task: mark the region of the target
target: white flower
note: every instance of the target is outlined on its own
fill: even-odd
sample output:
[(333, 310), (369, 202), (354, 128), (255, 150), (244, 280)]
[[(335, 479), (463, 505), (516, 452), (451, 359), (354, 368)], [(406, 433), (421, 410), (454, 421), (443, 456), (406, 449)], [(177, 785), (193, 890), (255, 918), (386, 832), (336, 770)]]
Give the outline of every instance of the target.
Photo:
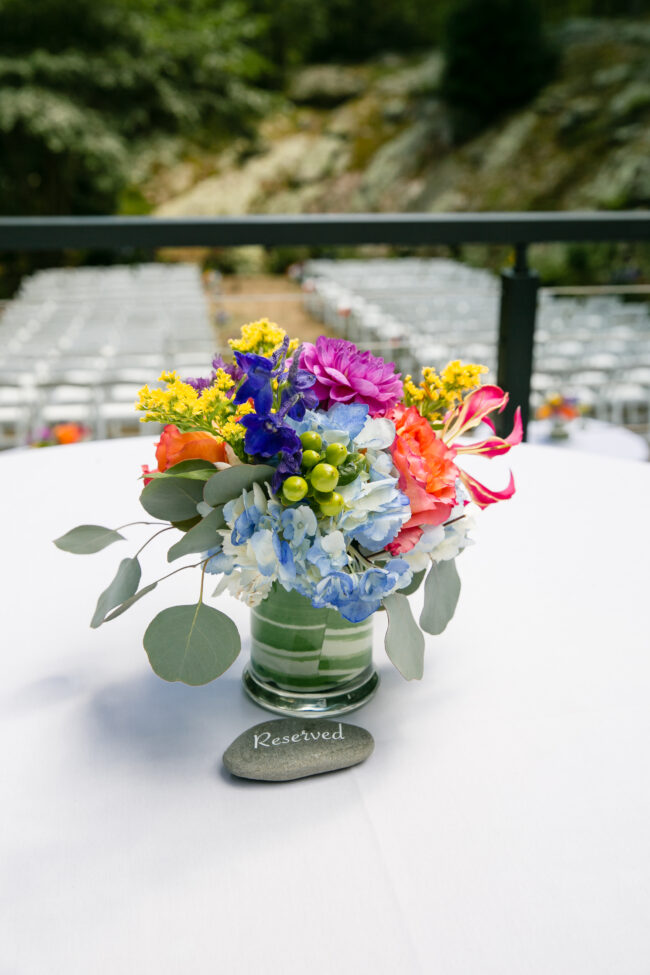
[(466, 513), (456, 521), (446, 526), (444, 539), (430, 551), (430, 557), (437, 562), (453, 559), (467, 546), (473, 544), (468, 535), (474, 526), (473, 514), (465, 509)]
[(420, 571), (427, 568), (430, 563), (431, 558), (430, 553), (445, 540), (445, 528), (441, 525), (438, 526), (426, 526), (423, 531), (422, 535), (413, 548), (408, 552), (400, 556), (405, 559), (414, 572)]
[(256, 565), (264, 576), (270, 576), (274, 574), (277, 566), (277, 558), (273, 544), (273, 533), (267, 529), (263, 529), (255, 532), (247, 544), (247, 548), (252, 549)]
[(355, 446), (359, 449), (371, 448), (377, 450), (390, 447), (395, 439), (395, 427), (393, 423), (386, 418), (368, 418), (359, 434), (354, 439)]
[(332, 558), (343, 556), (346, 550), (346, 546), (344, 537), (341, 531), (336, 530), (327, 535), (323, 536), (321, 540), (322, 549)]

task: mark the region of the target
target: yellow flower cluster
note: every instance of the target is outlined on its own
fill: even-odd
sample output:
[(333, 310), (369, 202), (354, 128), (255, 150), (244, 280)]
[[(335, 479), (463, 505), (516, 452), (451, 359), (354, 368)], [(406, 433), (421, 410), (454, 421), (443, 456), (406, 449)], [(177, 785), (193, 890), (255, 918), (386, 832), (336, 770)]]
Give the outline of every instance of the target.
[(248, 402), (238, 406), (234, 414), (227, 420), (222, 425), (219, 432), (222, 439), (229, 443), (238, 454), (242, 455), (246, 429), (238, 421), (242, 416), (255, 412), (254, 406)]
[(204, 430), (225, 440), (222, 429), (232, 419), (251, 411), (247, 404), (237, 408), (227, 394), (234, 384), (232, 377), (219, 368), (216, 374), (214, 384), (201, 395), (191, 386), (181, 381), (175, 372), (163, 372), (159, 380), (167, 384), (165, 389), (150, 389), (147, 385), (140, 390), (136, 408), (144, 413), (143, 422), (150, 421), (175, 424), (183, 433), (190, 430)]
[[(229, 444), (243, 460), (246, 429), (238, 422), (243, 416), (255, 412), (254, 406), (249, 402), (238, 404), (233, 403), (233, 392), (236, 382), (224, 369), (218, 368), (213, 374), (211, 384), (200, 393), (190, 384), (182, 381), (176, 372), (164, 371), (160, 377), (160, 382), (165, 384), (164, 388), (152, 389), (145, 385), (139, 392), (136, 409), (143, 413), (142, 422), (152, 421), (177, 426), (181, 432), (204, 431)], [(266, 319), (242, 327), (241, 338), (230, 340), (231, 349), (268, 356), (280, 346), (285, 338), (284, 330)], [(289, 354), (299, 346), (295, 339), (289, 346)], [(272, 382), (274, 393), (278, 390), (278, 382), (276, 378)]]
[[(283, 343), (286, 333), (282, 328), (265, 318), (255, 322), (244, 325), (241, 329), (241, 338), (228, 340), (232, 350), (246, 353), (252, 352), (259, 355), (268, 356)], [(294, 351), (298, 344), (296, 340), (292, 340), (289, 347), (289, 354)]]
[(456, 392), (458, 400), (463, 398), (466, 393), (478, 387), (481, 382), (481, 375), (488, 372), (487, 366), (477, 364), (464, 364), (457, 360), (453, 360), (444, 369), (441, 377), (445, 390)]
[(139, 392), (139, 398), (135, 408), (146, 413), (142, 422), (151, 421), (170, 423), (174, 423), (181, 428), (191, 423), (195, 429), (195, 417), (202, 412), (197, 391), (191, 386), (181, 381), (176, 372), (164, 371), (160, 377), (160, 381), (166, 383), (166, 389), (150, 389), (147, 384)]
[(457, 360), (448, 363), (440, 375), (430, 367), (424, 368), (422, 381), (416, 386), (411, 376), (406, 376), (404, 382), (404, 401), (407, 406), (415, 406), (422, 415), (433, 423), (440, 422), (448, 411), (452, 409), (472, 390), (481, 384), (481, 375), (487, 372), (487, 367), (477, 364), (464, 364)]

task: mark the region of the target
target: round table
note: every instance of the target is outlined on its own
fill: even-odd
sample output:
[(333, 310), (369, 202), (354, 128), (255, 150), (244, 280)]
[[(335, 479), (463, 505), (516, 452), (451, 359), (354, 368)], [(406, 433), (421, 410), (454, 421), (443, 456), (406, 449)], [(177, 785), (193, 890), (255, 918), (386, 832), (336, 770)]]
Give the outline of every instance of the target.
[(529, 422), (527, 438), (529, 443), (562, 447), (629, 460), (647, 461), (649, 452), (648, 443), (643, 437), (621, 426), (591, 418), (579, 418), (567, 424), (567, 438), (560, 440), (551, 438), (552, 420), (538, 420)]
[[(232, 779), (221, 767), (221, 754), (236, 735), (269, 716), (244, 697), (239, 680), (247, 650), (223, 678), (202, 688), (165, 683), (152, 673), (140, 641), (151, 616), (167, 605), (197, 600), (196, 572), (179, 573), (112, 623), (94, 631), (87, 628), (98, 594), (112, 578), (118, 560), (135, 551), (151, 529), (132, 528), (129, 540), (90, 557), (61, 553), (50, 541), (77, 523), (121, 524), (138, 519), (139, 464), (153, 460), (152, 439), (141, 438), (2, 454), (3, 658), (0, 749), (0, 971), (11, 975), (153, 973), (160, 975), (299, 975), (429, 973), (440, 975), (647, 975), (650, 955), (650, 660), (647, 582), (649, 466), (527, 444), (491, 463), (496, 486), (510, 462), (519, 488), (515, 498), (481, 514), (475, 545), (457, 561), (464, 586), (456, 616), (442, 636), (428, 639), (424, 680), (407, 684), (386, 660), (378, 621), (375, 648), (382, 680), (376, 699), (347, 719), (372, 731), (376, 751), (365, 764), (337, 773), (275, 785)], [(165, 572), (163, 536), (143, 552), (143, 582)], [(247, 608), (227, 596), (218, 601), (247, 634)]]

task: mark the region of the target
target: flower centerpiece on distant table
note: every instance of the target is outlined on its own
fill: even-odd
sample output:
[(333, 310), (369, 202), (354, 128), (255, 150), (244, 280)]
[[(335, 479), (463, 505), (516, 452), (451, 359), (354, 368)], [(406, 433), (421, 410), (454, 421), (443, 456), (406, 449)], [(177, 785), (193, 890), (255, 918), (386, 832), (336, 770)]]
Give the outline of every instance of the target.
[(551, 422), (549, 437), (554, 440), (564, 440), (568, 438), (569, 434), (567, 427), (569, 423), (581, 416), (577, 398), (568, 398), (559, 393), (551, 393), (538, 408), (536, 414), (537, 419)]
[[(407, 680), (423, 676), (424, 632), (440, 634), (454, 613), (461, 586), (453, 560), (469, 543), (473, 507), (483, 508), (514, 493), (513, 477), (502, 491), (491, 491), (463, 470), (462, 457), (469, 452), (489, 456), (505, 453), (523, 437), (518, 410), (510, 437), (492, 436), (478, 443), (458, 442), (461, 436), (505, 407), (508, 395), (494, 385), (479, 385), (485, 367), (451, 362), (440, 375), (427, 368), (418, 384), (397, 374), (393, 365), (343, 339), (320, 337), (314, 345), (292, 342), (281, 329), (265, 320), (243, 327), (241, 338), (231, 341), (232, 359), (215, 358), (208, 377), (180, 379), (175, 372), (162, 373), (163, 388), (142, 388), (137, 406), (146, 420), (166, 424), (156, 450), (157, 468), (143, 467), (142, 507), (175, 535), (167, 560), (190, 559), (181, 567), (201, 570), (197, 603), (167, 608), (157, 615), (145, 632), (144, 645), (154, 671), (166, 680), (202, 685), (225, 673), (240, 652), (240, 634), (230, 617), (203, 601), (208, 576), (220, 576), (214, 595), (227, 591), (251, 607), (251, 658), (244, 675), (245, 689), (263, 706), (278, 711), (341, 713), (361, 704), (373, 693), (378, 679), (372, 665), (372, 616), (384, 608), (388, 618), (385, 645), (389, 658)], [(124, 558), (114, 579), (100, 597), (91, 625), (95, 627), (120, 615), (161, 581), (142, 585), (138, 558)], [(71, 531), (55, 542), (61, 550), (91, 553), (123, 538), (121, 531), (87, 524)], [(417, 625), (406, 597), (424, 583), (424, 608)]]

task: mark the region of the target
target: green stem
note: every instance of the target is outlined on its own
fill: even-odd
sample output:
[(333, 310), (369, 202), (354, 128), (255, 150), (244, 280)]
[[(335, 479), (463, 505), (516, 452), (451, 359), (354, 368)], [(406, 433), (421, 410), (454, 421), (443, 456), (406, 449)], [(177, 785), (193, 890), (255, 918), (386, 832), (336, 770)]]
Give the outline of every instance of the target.
[(158, 536), (165, 532), (173, 529), (173, 526), (170, 525), (166, 527), (155, 533), (139, 548), (134, 557), (137, 558), (146, 546)]
[[(189, 565), (183, 566), (163, 576), (156, 580), (156, 583), (163, 581), (178, 573), (187, 569), (191, 569), (203, 565), (205, 570), (206, 565), (210, 558), (203, 560), (196, 563)], [(203, 574), (202, 576), (202, 582), (203, 580)]]
[(203, 603), (203, 595), (205, 574), (208, 560), (206, 559), (203, 563), (201, 577), (199, 597), (199, 604)]

